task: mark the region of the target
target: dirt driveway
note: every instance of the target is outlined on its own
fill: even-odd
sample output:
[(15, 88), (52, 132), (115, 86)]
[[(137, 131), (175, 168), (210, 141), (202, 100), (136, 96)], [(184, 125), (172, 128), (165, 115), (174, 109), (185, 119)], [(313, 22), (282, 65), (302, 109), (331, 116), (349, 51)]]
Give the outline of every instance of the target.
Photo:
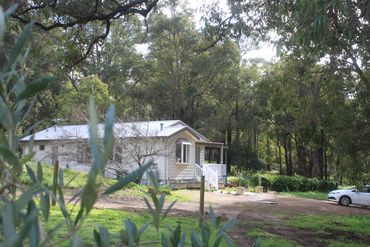
[[(282, 223), (286, 220), (297, 216), (308, 215), (306, 216), (329, 215), (370, 215), (370, 210), (359, 207), (344, 207), (332, 202), (283, 196), (267, 193), (248, 193), (244, 195), (238, 195), (222, 194), (214, 192), (206, 192), (205, 197), (205, 206), (207, 211), (209, 204), (215, 209), (216, 213), (226, 219), (238, 219), (241, 223), (231, 234), (233, 239), (237, 242), (238, 246), (252, 246), (253, 240), (245, 233), (257, 227), (275, 235), (282, 236), (299, 244), (305, 246), (325, 246), (321, 241), (317, 239), (317, 234), (313, 231), (289, 227)], [(123, 198), (117, 199), (111, 199), (106, 198), (98, 200), (96, 207), (141, 211), (146, 208), (144, 202), (138, 199), (127, 199)], [(186, 192), (191, 199), (191, 202), (177, 202), (172, 210), (171, 214), (197, 216), (199, 213), (199, 191), (194, 190)], [(359, 239), (364, 242), (370, 241), (370, 239)]]
[[(237, 218), (238, 215), (243, 214), (248, 214), (248, 211), (256, 211), (256, 208), (259, 208), (261, 212), (270, 211), (279, 212), (277, 211), (288, 212), (293, 215), (296, 214), (300, 215), (304, 214), (309, 215), (327, 214), (344, 215), (370, 215), (370, 210), (360, 207), (343, 207), (334, 202), (316, 200), (285, 196), (269, 193), (246, 193), (243, 195), (236, 195), (224, 194), (213, 192), (205, 192), (205, 206), (206, 210), (211, 205), (218, 213), (225, 214), (229, 218)], [(143, 200), (131, 198), (116, 198), (112, 199), (104, 198), (97, 202), (96, 207), (100, 207), (116, 209), (145, 209), (146, 207)], [(191, 198), (191, 202), (177, 202), (174, 207), (174, 211), (183, 211), (189, 214), (197, 214), (199, 210), (199, 190), (186, 191), (187, 195)]]

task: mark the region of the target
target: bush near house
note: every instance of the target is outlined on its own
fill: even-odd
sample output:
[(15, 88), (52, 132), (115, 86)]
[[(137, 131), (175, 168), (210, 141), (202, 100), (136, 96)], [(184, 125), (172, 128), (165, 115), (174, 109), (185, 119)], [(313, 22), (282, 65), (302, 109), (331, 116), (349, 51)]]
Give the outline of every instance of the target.
[(308, 178), (296, 175), (294, 176), (289, 176), (272, 174), (264, 173), (258, 173), (260, 174), (255, 174), (248, 179), (248, 186), (252, 187), (259, 186), (259, 185), (270, 190), (281, 192), (286, 191), (302, 191), (300, 192), (313, 191), (328, 192), (328, 191), (336, 189), (338, 185), (334, 181), (330, 180), (320, 180), (312, 178)]
[(236, 176), (228, 176), (227, 179), (227, 184), (231, 187), (235, 187), (239, 186), (239, 184), (240, 178)]

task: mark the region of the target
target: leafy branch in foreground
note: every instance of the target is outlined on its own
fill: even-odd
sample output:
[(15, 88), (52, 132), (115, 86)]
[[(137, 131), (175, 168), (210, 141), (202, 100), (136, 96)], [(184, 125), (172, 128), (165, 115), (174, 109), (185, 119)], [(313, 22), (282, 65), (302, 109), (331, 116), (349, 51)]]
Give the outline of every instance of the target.
[[(26, 76), (23, 69), (28, 53), (24, 51), (31, 34), (33, 24), (31, 23), (19, 34), (14, 46), (0, 72), (0, 195), (0, 236), (1, 246), (57, 246), (67, 241), (72, 246), (85, 246), (86, 244), (79, 234), (85, 220), (93, 209), (101, 190), (98, 178), (104, 175), (105, 168), (112, 151), (114, 140), (112, 131), (114, 122), (115, 111), (114, 106), (110, 107), (106, 115), (103, 134), (98, 128), (98, 123), (94, 101), (91, 98), (89, 108), (90, 118), (89, 141), (93, 162), (85, 185), (72, 199), (80, 199), (80, 206), (75, 217), (73, 210), (65, 201), (64, 188), (64, 172), (62, 168), (58, 170), (52, 186), (44, 183), (44, 176), (42, 165), (38, 164), (35, 170), (25, 164), (33, 157), (33, 151), (20, 158), (18, 153), (20, 134), (20, 127), (31, 111), (33, 107), (37, 93), (45, 89), (52, 78), (47, 77), (29, 82), (26, 81)], [(151, 181), (151, 186), (148, 192), (152, 203), (145, 198), (145, 202), (153, 219), (139, 228), (129, 218), (124, 221), (125, 226), (120, 235), (120, 241), (127, 246), (140, 246), (141, 237), (149, 226), (153, 225), (158, 232), (162, 223), (175, 203), (174, 201), (165, 209), (165, 194), (159, 191), (158, 179), (153, 171), (149, 170), (148, 175)], [(221, 221), (211, 220), (216, 227), (201, 226), (202, 234), (200, 239), (195, 231), (192, 232), (192, 246), (210, 246), (211, 241), (210, 237), (215, 231), (216, 241), (212, 246), (218, 246), (224, 238), (231, 246), (231, 241), (225, 233), (234, 224), (227, 224), (221, 227)], [(119, 180), (104, 191), (102, 195), (107, 195), (123, 188), (140, 177), (152, 166), (153, 162), (151, 161)], [(170, 234), (168, 238), (162, 233), (162, 246), (183, 246), (187, 235), (181, 231), (181, 225), (177, 225), (174, 231), (168, 227)], [(91, 229), (91, 233), (97, 246), (110, 246), (112, 235), (104, 225), (96, 229)], [(57, 201), (60, 212), (64, 220), (53, 226), (49, 226), (51, 215), (51, 200)], [(15, 9), (5, 12), (0, 7), (0, 38), (4, 36), (6, 19)], [(25, 167), (31, 182), (27, 184), (21, 182), (20, 175)], [(68, 229), (64, 234), (60, 230), (64, 226)], [(33, 150), (32, 143), (29, 150)], [(48, 231), (44, 228), (48, 225)]]

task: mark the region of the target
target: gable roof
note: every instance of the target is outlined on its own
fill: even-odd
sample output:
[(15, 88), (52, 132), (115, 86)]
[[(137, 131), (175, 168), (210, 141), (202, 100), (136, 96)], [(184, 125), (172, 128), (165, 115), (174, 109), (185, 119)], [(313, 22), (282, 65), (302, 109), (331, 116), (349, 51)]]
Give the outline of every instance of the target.
[[(192, 133), (199, 141), (208, 142), (211, 141), (180, 120), (164, 120), (162, 121), (153, 121), (131, 122), (127, 122), (115, 123), (113, 129), (116, 137), (134, 138), (161, 137), (169, 137), (185, 129)], [(54, 126), (47, 128), (32, 135), (26, 136), (19, 141), (29, 141), (33, 138), (35, 141), (50, 140), (64, 140), (85, 139), (89, 139), (89, 125), (67, 125), (63, 126)], [(103, 135), (104, 129), (104, 124), (98, 124), (98, 131), (100, 135)]]

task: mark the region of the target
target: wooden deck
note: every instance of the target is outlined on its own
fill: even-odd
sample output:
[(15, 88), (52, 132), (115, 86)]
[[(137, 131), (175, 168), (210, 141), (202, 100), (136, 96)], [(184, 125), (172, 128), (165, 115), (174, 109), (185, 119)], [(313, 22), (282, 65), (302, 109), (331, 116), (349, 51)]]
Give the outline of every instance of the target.
[[(191, 180), (187, 181), (188, 180), (183, 180), (181, 181), (170, 181), (170, 186), (176, 189), (200, 189), (200, 182)], [(223, 189), (225, 186), (225, 184), (223, 183), (219, 183), (219, 189)]]

